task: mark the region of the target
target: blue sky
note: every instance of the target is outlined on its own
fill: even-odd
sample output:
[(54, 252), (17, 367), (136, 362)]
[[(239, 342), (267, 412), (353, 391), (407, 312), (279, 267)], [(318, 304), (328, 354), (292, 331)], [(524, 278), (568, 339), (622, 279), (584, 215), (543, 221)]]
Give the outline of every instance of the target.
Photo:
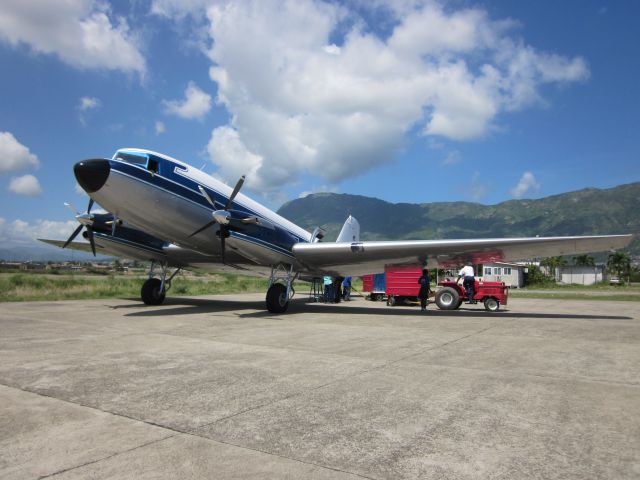
[(246, 192), (275, 209), (286, 201), (316, 190), (375, 196), (392, 202), (473, 201), (492, 204), (515, 198), (536, 198), (588, 187), (605, 188), (640, 180), (640, 66), (638, 58), (640, 2), (566, 1), (517, 2), (427, 1), (324, 2), (168, 0), (124, 2), (33, 0), (0, 4), (0, 241), (18, 245), (37, 236), (66, 237), (76, 225), (62, 202), (69, 201), (79, 209), (86, 208), (87, 197), (77, 190), (71, 167), (80, 159), (111, 156), (118, 147), (141, 147), (163, 152), (199, 167), (233, 185), (241, 174), (247, 174)]

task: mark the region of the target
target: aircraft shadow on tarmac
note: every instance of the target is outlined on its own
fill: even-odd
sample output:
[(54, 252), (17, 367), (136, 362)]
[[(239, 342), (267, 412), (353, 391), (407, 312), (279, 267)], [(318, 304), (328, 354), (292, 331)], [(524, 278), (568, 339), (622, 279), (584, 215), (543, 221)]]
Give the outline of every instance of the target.
[(127, 313), (126, 317), (144, 317), (169, 316), (251, 310), (251, 312), (241, 313), (237, 316), (244, 318), (285, 318), (289, 315), (303, 313), (334, 313), (338, 314), (402, 316), (415, 315), (426, 319), (435, 317), (468, 318), (478, 317), (489, 318), (557, 319), (602, 320), (633, 320), (633, 317), (614, 315), (573, 314), (559, 313), (537, 313), (505, 310), (493, 313), (486, 312), (482, 307), (476, 308), (463, 308), (453, 311), (444, 311), (431, 304), (426, 313), (421, 312), (418, 308), (378, 306), (371, 304), (360, 306), (336, 304), (327, 304), (310, 302), (306, 299), (296, 299), (292, 300), (286, 313), (282, 315), (274, 314), (264, 310), (264, 300), (249, 301), (245, 300), (225, 300), (190, 298), (178, 298), (174, 297), (166, 300), (163, 306), (144, 308), (138, 303), (110, 307), (116, 309), (138, 309), (138, 311)]

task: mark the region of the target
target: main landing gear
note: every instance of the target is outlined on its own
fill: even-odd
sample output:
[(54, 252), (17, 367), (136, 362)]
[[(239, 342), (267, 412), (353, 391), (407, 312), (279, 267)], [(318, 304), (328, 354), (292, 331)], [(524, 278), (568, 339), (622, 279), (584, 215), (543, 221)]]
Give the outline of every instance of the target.
[(293, 283), (298, 274), (294, 272), (292, 264), (288, 270), (285, 265), (280, 264), (272, 268), (269, 283), (269, 287), (266, 296), (266, 305), (269, 312), (274, 313), (284, 313), (288, 308), (290, 299), (294, 296), (295, 292), (293, 287)]
[(149, 273), (149, 278), (144, 283), (141, 289), (141, 300), (147, 305), (161, 305), (165, 299), (166, 293), (170, 288), (172, 280), (182, 268), (177, 268), (167, 279), (168, 266), (166, 262), (160, 262), (160, 278), (154, 277), (154, 273), (156, 262), (152, 261)]

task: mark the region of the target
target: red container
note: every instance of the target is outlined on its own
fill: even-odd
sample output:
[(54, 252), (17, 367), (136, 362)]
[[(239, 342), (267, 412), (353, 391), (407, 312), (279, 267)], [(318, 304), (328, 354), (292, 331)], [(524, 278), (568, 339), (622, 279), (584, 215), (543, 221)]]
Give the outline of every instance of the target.
[(372, 274), (367, 274), (369, 275), (365, 275), (362, 277), (363, 283), (363, 291), (366, 292), (371, 292), (373, 289), (373, 281), (374, 275)]
[(417, 297), (420, 289), (420, 286), (418, 280), (422, 274), (422, 270), (420, 267), (410, 266), (404, 267), (389, 267), (385, 268), (386, 278), (386, 293), (388, 297)]

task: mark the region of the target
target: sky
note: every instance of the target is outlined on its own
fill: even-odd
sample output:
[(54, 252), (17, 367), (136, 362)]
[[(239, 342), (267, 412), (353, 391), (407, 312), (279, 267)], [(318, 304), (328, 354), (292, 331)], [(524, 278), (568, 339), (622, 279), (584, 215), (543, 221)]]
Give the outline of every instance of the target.
[(489, 204), (520, 198), (537, 198), (590, 187), (607, 188), (640, 180), (640, 60), (638, 56), (640, 1), (542, 0), (537, 2), (445, 0), (364, 0), (342, 1), (300, 0), (139, 0), (108, 2), (100, 0), (24, 0), (0, 4), (0, 241), (4, 245), (30, 244), (35, 237), (66, 238), (77, 225), (64, 201), (84, 211), (89, 200), (74, 181), (72, 164), (86, 158), (108, 158), (120, 147), (148, 148), (187, 162), (232, 185), (244, 174), (248, 177), (242, 191), (276, 210), (285, 201), (320, 191), (368, 195), (392, 202), (468, 201)]

